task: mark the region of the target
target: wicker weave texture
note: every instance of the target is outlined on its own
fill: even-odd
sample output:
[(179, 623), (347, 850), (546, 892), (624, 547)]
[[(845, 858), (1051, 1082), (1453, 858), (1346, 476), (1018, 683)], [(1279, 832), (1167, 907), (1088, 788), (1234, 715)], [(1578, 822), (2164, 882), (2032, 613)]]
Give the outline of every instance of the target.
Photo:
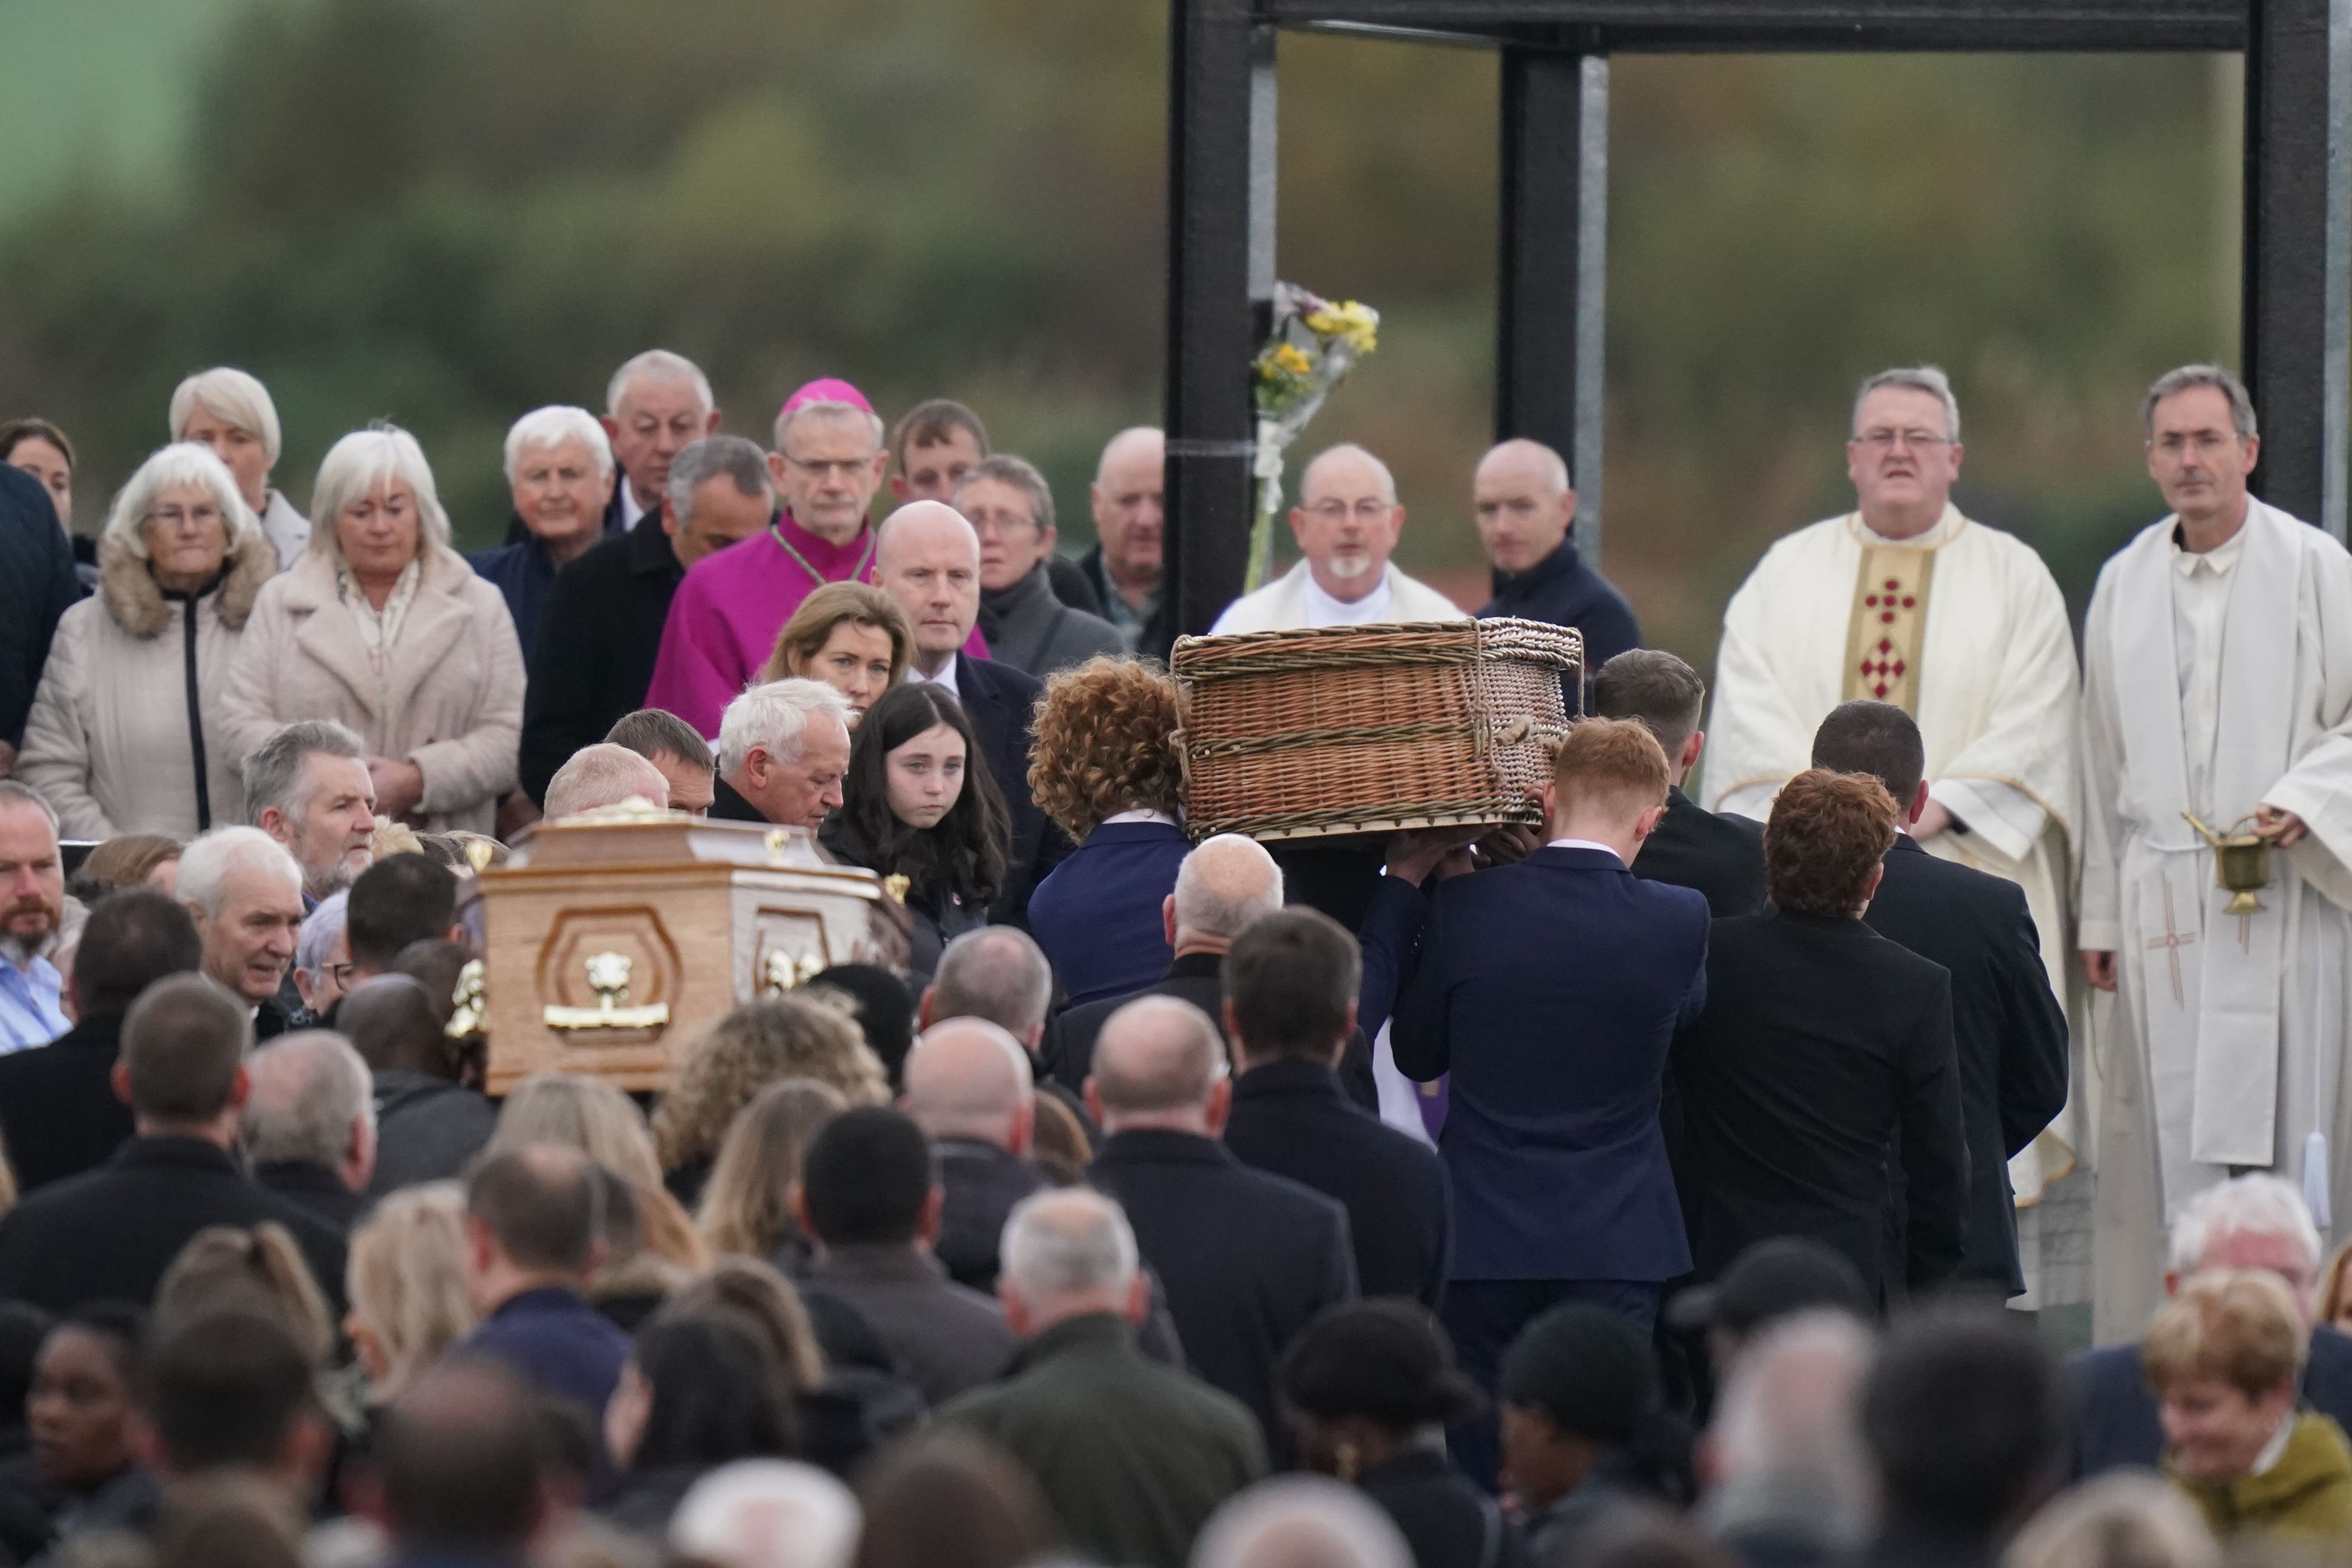
[(1570, 719), (1562, 694), (1562, 673), (1582, 670), (1581, 637), (1571, 628), (1507, 618), (1326, 628), (1181, 639), (1171, 662), (1181, 688), (1187, 826), (1196, 837), (1234, 831), (1262, 839), (1309, 837), (1451, 824), (1540, 823), (1540, 808), (1531, 800)]

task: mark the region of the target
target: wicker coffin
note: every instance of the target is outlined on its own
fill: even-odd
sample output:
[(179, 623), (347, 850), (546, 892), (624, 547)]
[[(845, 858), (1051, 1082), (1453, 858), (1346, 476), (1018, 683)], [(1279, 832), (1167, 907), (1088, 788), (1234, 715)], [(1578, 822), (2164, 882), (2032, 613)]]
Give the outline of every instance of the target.
[(1266, 841), (1448, 825), (1540, 824), (1542, 813), (1531, 795), (1548, 776), (1551, 755), (1570, 718), (1563, 689), (1581, 693), (1582, 645), (1577, 631), (1522, 618), (1336, 627), (1180, 639), (1171, 662), (1181, 688), (1187, 827), (1196, 838), (1232, 831)]

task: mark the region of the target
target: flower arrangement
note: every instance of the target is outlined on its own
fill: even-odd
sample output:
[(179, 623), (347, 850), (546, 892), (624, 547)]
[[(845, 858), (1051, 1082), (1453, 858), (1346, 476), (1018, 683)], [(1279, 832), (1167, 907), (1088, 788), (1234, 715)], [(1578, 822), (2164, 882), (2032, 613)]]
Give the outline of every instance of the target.
[(1258, 483), (1258, 504), (1252, 531), (1244, 593), (1262, 586), (1271, 572), (1276, 521), (1282, 509), (1283, 454), (1360, 358), (1377, 349), (1379, 313), (1356, 300), (1333, 304), (1293, 284), (1276, 284), (1273, 330), (1253, 363), (1253, 387), (1257, 417), (1254, 476)]

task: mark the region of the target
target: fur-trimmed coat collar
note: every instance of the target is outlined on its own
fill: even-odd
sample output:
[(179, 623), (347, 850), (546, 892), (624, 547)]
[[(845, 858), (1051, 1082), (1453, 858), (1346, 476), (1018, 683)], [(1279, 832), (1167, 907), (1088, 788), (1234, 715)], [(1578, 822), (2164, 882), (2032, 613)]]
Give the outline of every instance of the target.
[[(100, 595), (110, 617), (129, 635), (144, 639), (160, 635), (171, 623), (169, 606), (146, 562), (119, 540), (106, 539), (99, 544)], [(217, 613), (224, 626), (232, 631), (243, 629), (260, 589), (278, 570), (276, 553), (266, 538), (257, 531), (234, 542), (230, 568), (218, 587)]]

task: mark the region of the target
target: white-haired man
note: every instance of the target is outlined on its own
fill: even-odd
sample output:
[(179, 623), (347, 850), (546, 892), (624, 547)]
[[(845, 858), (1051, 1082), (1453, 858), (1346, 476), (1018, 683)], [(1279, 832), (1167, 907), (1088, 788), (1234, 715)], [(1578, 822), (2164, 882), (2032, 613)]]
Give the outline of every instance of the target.
[(1226, 1044), (1201, 1009), (1171, 997), (1147, 995), (1114, 1012), (1098, 1038), (1086, 1095), (1108, 1135), (1089, 1170), (1094, 1184), (1121, 1203), (1147, 1262), (1158, 1275), (1188, 1362), (1202, 1377), (1252, 1407), (1277, 1459), (1291, 1447), (1276, 1408), (1275, 1368), (1281, 1351), (1318, 1311), (1359, 1294), (1348, 1215), (1342, 1205), (1300, 1184), (1245, 1166), (1219, 1139), (1232, 1103)]
[(856, 1499), (840, 1480), (815, 1466), (782, 1459), (743, 1459), (707, 1471), (684, 1495), (668, 1524), (667, 1542), (684, 1558), (721, 1568), (849, 1568), (858, 1544), (861, 1518)]
[(580, 748), (602, 738), (622, 718), (640, 709), (650, 686), (671, 605), (687, 571), (703, 559), (765, 530), (774, 510), (775, 493), (762, 450), (745, 437), (719, 435), (696, 441), (667, 463), (667, 487), (660, 504), (622, 534), (609, 536), (557, 574), (541, 611), (538, 647), (527, 649), (529, 670), (520, 763), (523, 789), (541, 801), (554, 770)]
[(668, 805), (667, 780), (659, 766), (625, 746), (600, 742), (579, 750), (552, 777), (546, 791), (544, 809), (547, 819), (556, 820), (638, 799), (658, 808)]
[(266, 1039), (284, 1032), (289, 1020), (278, 996), (291, 964), (303, 919), (301, 868), (277, 840), (251, 826), (215, 828), (191, 842), (182, 856), (176, 895), (193, 918), (203, 947), (202, 972), (242, 1000), (253, 1019), (256, 1037)]
[(1274, 1479), (1232, 1500), (1204, 1526), (1191, 1559), (1192, 1568), (1298, 1568), (1310, 1563), (1318, 1568), (1414, 1568), (1415, 1555), (1394, 1518), (1360, 1489), (1318, 1475), (1287, 1475)]
[(1861, 1391), (1876, 1351), (1872, 1330), (1849, 1314), (1831, 1310), (1798, 1313), (1764, 1330), (1730, 1371), (1701, 1454), (1710, 1488), (1699, 1517), (1707, 1532), (1742, 1563), (1823, 1563), (1849, 1560), (1865, 1544), (1871, 1526), (1874, 1487), (1860, 1426)]
[[(1949, 500), (1961, 466), (1959, 412), (1945, 373), (1931, 366), (1888, 369), (1864, 380), (1855, 401), (1845, 454), (1857, 510), (1803, 528), (1771, 546), (1726, 610), (1699, 805), (1763, 820), (1782, 784), (1810, 766), (1814, 733), (1832, 710), (1851, 700), (1887, 701), (1913, 715), (1925, 742), (1930, 801), (1908, 833), (1929, 852), (2011, 879), (2024, 889), (2054, 994), (2065, 998), (2073, 837), (2079, 828), (2075, 661), (2063, 596), (2039, 555), (2018, 538), (1967, 519)], [(2048, 1172), (2069, 1166), (2064, 1115), (2011, 1167), (2020, 1203), (2038, 1197)]]
[(1381, 623), (1468, 619), (1467, 614), (1441, 593), (1402, 573), (1391, 562), (1406, 517), (1386, 463), (1359, 445), (1345, 443), (1326, 449), (1309, 462), (1300, 478), (1299, 504), (1289, 513), (1289, 522), (1303, 559), (1281, 578), (1229, 605), (1211, 629), (1216, 635)]
[(559, 569), (583, 555), (604, 537), (621, 531), (608, 508), (615, 480), (615, 458), (603, 425), (585, 409), (553, 405), (526, 413), (510, 426), (504, 446), (504, 469), (514, 510), (502, 544), (467, 556), (476, 573), (497, 586), (506, 600), (527, 661), (535, 648), (541, 614)]
[(915, 632), (909, 676), (942, 686), (959, 700), (971, 722), (982, 755), (1005, 801), (1013, 826), (1005, 889), (991, 911), (992, 920), (1019, 923), (1034, 886), (1072, 850), (1069, 840), (1037, 807), (1028, 782), (1030, 728), (1043, 686), (1025, 671), (983, 656), (972, 647), (980, 609), (981, 544), (970, 521), (946, 503), (917, 500), (892, 511), (877, 533), (873, 581), (897, 602)]
[[(2221, 367), (2197, 363), (2159, 376), (2142, 404), (2148, 471), (2172, 511), (2137, 535), (2103, 567), (2084, 626), (2084, 752), (2085, 780), (2079, 943), (2090, 983), (2118, 994), (2097, 1128), (2095, 1331), (2102, 1338), (2138, 1332), (2149, 1313), (2156, 1247), (2189, 1197), (2244, 1168), (2295, 1178), (2323, 1221), (2352, 1213), (2352, 1160), (2340, 1142), (2346, 1121), (2343, 1024), (2352, 985), (2352, 559), (2338, 542), (2247, 493), (2261, 448), (2254, 409), (2243, 385)], [(2186, 817), (2219, 834), (2248, 822), (2273, 847), (2266, 889), (2244, 909), (2217, 883), (2210, 851)]]
[[(2205, 1189), (2185, 1203), (2171, 1226), (2162, 1290), (2168, 1297), (2190, 1276), (2212, 1271), (2252, 1268), (2273, 1274), (2284, 1282), (2305, 1316), (2310, 1340), (2303, 1376), (2304, 1401), (2341, 1424), (2352, 1421), (2352, 1340), (2326, 1324), (2310, 1322), (2326, 1261), (2324, 1241), (2297, 1188), (2274, 1175), (2245, 1174)], [(2157, 1466), (2164, 1443), (2156, 1400), (2145, 1382), (2137, 1339), (2079, 1353), (2069, 1365), (2074, 1421), (2070, 1462), (2076, 1479), (2113, 1468)]]
[(842, 804), (842, 787), (850, 755), (847, 703), (832, 687), (810, 679), (790, 679), (752, 688), (728, 705), (720, 725), (715, 798), (708, 815), (715, 819), (803, 827), (814, 834), (830, 812)]
[(1139, 1267), (1137, 1239), (1118, 1203), (1097, 1192), (1076, 1188), (1041, 1192), (1017, 1205), (1006, 1226), (998, 1289), (1008, 1325), (1026, 1342), (1003, 1383), (961, 1396), (940, 1412), (941, 1422), (972, 1428), (999, 1444), (1031, 1473), (1055, 1515), (1065, 1547), (1089, 1561), (1184, 1568), (1195, 1535), (1218, 1507), (1264, 1474), (1266, 1456), (1249, 1411), (1223, 1394), (1144, 1357), (1134, 1332), (1148, 1312), (1150, 1286)]
[[(726, 705), (766, 665), (780, 629), (808, 594), (827, 582), (874, 581), (878, 541), (867, 515), (888, 462), (883, 423), (863, 394), (845, 381), (827, 377), (799, 387), (780, 409), (774, 427), (775, 450), (766, 459), (782, 507), (760, 535), (693, 564), (676, 591), (645, 703), (676, 713), (708, 735)], [(987, 652), (974, 633), (971, 652)]]
[(345, 888), (372, 862), (376, 797), (363, 742), (347, 727), (330, 720), (309, 720), (279, 726), (247, 756), (243, 766), (247, 821), (284, 846), (302, 868), (306, 906)]
[(717, 432), (721, 417), (707, 376), (691, 360), (657, 347), (634, 356), (616, 370), (607, 384), (606, 412), (601, 422), (625, 479), (614, 497), (618, 528), (632, 529), (645, 515), (660, 511), (672, 465), (682, 450)]
[(932, 1251), (955, 1281), (979, 1290), (993, 1290), (1000, 1268), (1000, 1244), (1005, 1222), (1017, 1203), (1047, 1185), (1045, 1176), (1029, 1162), (1035, 1116), (1029, 1054), (1007, 1030), (982, 1018), (964, 1016), (932, 1025), (918, 1039), (903, 1063), (901, 1107), (932, 1140), (943, 1201)]
[(1065, 1009), (1048, 1021), (1039, 1052), (1041, 1065), (1053, 1078), (1075, 1089), (1082, 1088), (1090, 1071), (1097, 1039), (1106, 1021), (1123, 1005), (1143, 994), (1169, 996), (1192, 1004), (1214, 1022), (1223, 1017), (1223, 958), (1235, 938), (1255, 921), (1284, 907), (1285, 885), (1281, 869), (1264, 847), (1244, 836), (1216, 835), (1193, 848), (1181, 863), (1174, 890), (1163, 900), (1160, 912), (1174, 960), (1160, 979), (1142, 990)]
[(290, 1033), (260, 1047), (248, 1060), (248, 1094), (240, 1121), (239, 1137), (257, 1184), (310, 1212), (346, 1236), (360, 1217), (375, 1162), (376, 1136), (372, 1079), (367, 1065), (343, 1037), (320, 1028)]
[(274, 403), (262, 382), (243, 370), (216, 366), (185, 377), (175, 389), (169, 406), (168, 425), (171, 439), (209, 445), (229, 468), (247, 506), (253, 510), (277, 553), (280, 569), (289, 569), (305, 551), (312, 526), (268, 480), (282, 450), (281, 426)]
[(1097, 595), (1105, 616), (1121, 634), (1129, 648), (1141, 657), (1166, 661), (1173, 643), (1172, 603), (1163, 585), (1165, 437), (1158, 427), (1138, 426), (1120, 431), (1104, 447), (1089, 497), (1097, 545), (1076, 563)]
[(12, 780), (0, 780), (0, 1053), (44, 1045), (67, 1032), (71, 1026), (62, 1008), (63, 979), (45, 953), (64, 917), (64, 878), (56, 816), (45, 801), (29, 787)]

